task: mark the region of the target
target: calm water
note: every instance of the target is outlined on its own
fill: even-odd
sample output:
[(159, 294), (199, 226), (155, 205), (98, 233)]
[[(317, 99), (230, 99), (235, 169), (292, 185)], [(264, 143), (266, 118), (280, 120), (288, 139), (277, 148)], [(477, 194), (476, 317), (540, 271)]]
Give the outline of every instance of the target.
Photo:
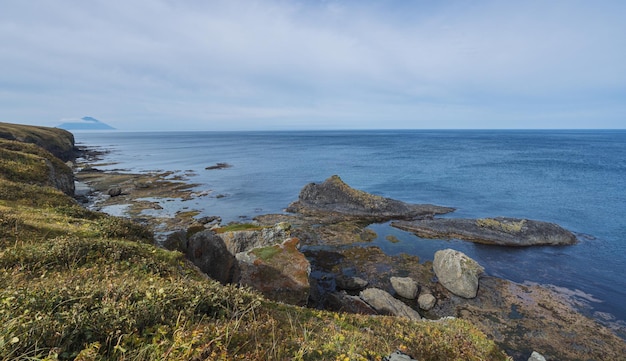
[[(578, 234), (582, 242), (570, 247), (541, 247), (517, 249), (478, 245), (454, 240), (425, 240), (383, 224), (370, 226), (380, 235), (374, 243), (390, 254), (411, 253), (430, 260), (438, 249), (453, 248), (466, 253), (484, 266), (488, 274), (507, 278), (517, 282), (530, 281), (565, 287), (588, 299), (596, 318), (607, 312), (623, 322), (626, 318), (626, 277), (626, 131), (337, 131), (317, 132), (266, 132), (76, 133), (77, 142), (112, 150), (105, 159), (119, 163), (103, 169), (119, 168), (134, 172), (159, 170), (194, 171), (189, 181), (200, 184), (198, 190), (212, 190), (209, 196), (187, 202), (182, 206), (202, 210), (203, 215), (220, 215), (226, 221), (250, 218), (260, 214), (281, 212), (291, 202), (297, 199), (300, 189), (309, 182), (320, 182), (334, 174), (340, 175), (345, 182), (358, 189), (412, 203), (428, 203), (456, 207), (452, 217), (511, 216), (555, 222)], [(219, 170), (204, 170), (217, 162), (227, 162), (233, 167)], [(401, 242), (391, 244), (384, 237), (394, 234)]]

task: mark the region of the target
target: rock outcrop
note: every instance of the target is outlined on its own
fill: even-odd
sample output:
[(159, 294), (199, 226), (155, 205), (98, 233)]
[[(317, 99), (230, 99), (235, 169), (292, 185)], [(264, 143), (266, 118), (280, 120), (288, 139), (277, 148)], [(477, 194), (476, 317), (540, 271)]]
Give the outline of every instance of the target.
[(202, 271), (212, 278), (224, 284), (232, 282), (237, 279), (238, 269), (237, 261), (234, 256), (228, 250), (223, 240), (210, 230), (207, 230), (196, 233), (190, 237), (187, 243), (186, 250), (186, 257)]
[(376, 288), (368, 288), (360, 292), (360, 298), (364, 301), (380, 314), (391, 315), (408, 318), (412, 320), (420, 320), (421, 318), (418, 312), (413, 309), (394, 297), (386, 291)]
[(466, 298), (475, 298), (477, 293), (479, 284), (479, 276), (484, 272), (484, 268), (475, 261), (461, 252), (450, 249), (436, 251), (434, 258), (433, 269), (440, 283), (448, 290), (456, 295)]
[(301, 190), (298, 201), (294, 202), (286, 210), (290, 212), (313, 215), (335, 214), (347, 217), (355, 217), (379, 221), (395, 219), (414, 219), (420, 217), (431, 217), (437, 214), (444, 214), (454, 211), (453, 208), (424, 204), (410, 204), (392, 199), (370, 194), (366, 192), (352, 188), (342, 181), (339, 176), (333, 175), (321, 184), (311, 183), (307, 185)]
[(222, 238), (228, 250), (234, 255), (238, 253), (250, 250), (254, 248), (264, 247), (278, 243), (280, 243), (287, 238), (289, 238), (290, 223), (281, 222), (269, 227), (260, 227), (259, 229), (222, 232), (218, 234), (220, 238)]
[(280, 244), (266, 247), (256, 248), (246, 252), (241, 252), (236, 255), (239, 264), (240, 274), (239, 283), (256, 289), (272, 300), (303, 306), (307, 303), (310, 290), (309, 278), (310, 272), (310, 263), (297, 248), (299, 242), (298, 238), (291, 238)]
[(73, 160), (76, 156), (77, 150), (75, 147), (75, 140), (73, 134), (68, 131), (62, 129), (38, 126), (22, 125), (6, 123), (0, 122), (0, 137), (9, 140), (14, 140), (20, 142), (34, 144), (48, 151), (58, 158), (64, 161)]
[(524, 219), (499, 217), (495, 218), (469, 219), (426, 219), (422, 220), (393, 222), (391, 226), (411, 232), (423, 238), (456, 238), (477, 243), (508, 246), (558, 245), (571, 245), (577, 242), (576, 236), (569, 231), (553, 223)]

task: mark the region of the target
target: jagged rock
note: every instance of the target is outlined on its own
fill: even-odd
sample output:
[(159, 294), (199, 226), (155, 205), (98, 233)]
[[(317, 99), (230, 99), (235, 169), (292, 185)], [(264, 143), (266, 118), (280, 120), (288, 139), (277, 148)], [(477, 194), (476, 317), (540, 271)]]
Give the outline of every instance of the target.
[(472, 298), (476, 297), (479, 283), (479, 276), (484, 272), (484, 268), (475, 261), (461, 252), (450, 249), (444, 249), (436, 252), (434, 256), (433, 269), (440, 283), (449, 291), (459, 296), (466, 298)]
[(529, 361), (546, 361), (545, 357), (537, 352), (535, 351), (534, 350), (528, 360)]
[(253, 249), (246, 252), (237, 253), (236, 258), (239, 263), (240, 275), (239, 283), (256, 289), (272, 300), (298, 305), (306, 305), (309, 296), (310, 288), (309, 280), (310, 270), (309, 262), (297, 247), (299, 240), (291, 237), (281, 244)]
[(430, 205), (424, 205), (410, 204), (388, 198), (370, 194), (360, 190), (353, 189), (341, 180), (339, 176), (334, 175), (320, 184), (310, 183), (301, 190), (298, 201), (294, 202), (287, 208), (288, 212), (307, 214), (325, 214), (329, 213), (352, 217), (366, 218), (374, 220), (411, 219), (418, 217), (425, 217), (452, 212), (453, 208)]
[(378, 313), (364, 301), (360, 297), (356, 296), (349, 295), (344, 291), (339, 292), (332, 292), (327, 295), (326, 304), (326, 308), (332, 311), (339, 312), (353, 313), (364, 314), (368, 314), (373, 315)]
[(436, 299), (433, 295), (429, 293), (424, 293), (426, 294), (421, 294), (418, 298), (418, 302), (420, 309), (427, 311), (433, 308), (436, 303)]
[(359, 277), (352, 277), (344, 275), (338, 275), (335, 279), (336, 285), (338, 289), (350, 291), (358, 291), (363, 289), (368, 286), (368, 281), (363, 279)]
[(385, 291), (377, 288), (369, 288), (360, 292), (360, 298), (364, 301), (380, 314), (399, 316), (408, 318), (412, 320), (420, 320), (421, 318), (418, 312), (414, 310), (399, 300), (393, 297), (392, 295)]
[(390, 281), (396, 293), (401, 297), (408, 299), (413, 299), (418, 295), (419, 286), (417, 282), (409, 277), (391, 277)]
[(237, 262), (234, 256), (228, 250), (222, 239), (213, 232), (206, 230), (194, 234), (188, 241), (186, 254), (187, 258), (197, 266), (201, 270), (212, 278), (224, 284), (232, 282), (237, 276)]
[(497, 217), (495, 218), (471, 219), (430, 219), (411, 221), (400, 221), (391, 223), (394, 227), (412, 232), (423, 238), (455, 238), (478, 243), (511, 246), (557, 245), (570, 245), (577, 242), (576, 236), (569, 231), (553, 223), (524, 219)]
[(256, 248), (268, 246), (283, 242), (285, 239), (290, 237), (289, 231), (290, 229), (290, 224), (282, 222), (270, 227), (264, 227), (254, 230), (231, 231), (220, 233), (219, 235), (224, 241), (228, 250), (234, 255)]

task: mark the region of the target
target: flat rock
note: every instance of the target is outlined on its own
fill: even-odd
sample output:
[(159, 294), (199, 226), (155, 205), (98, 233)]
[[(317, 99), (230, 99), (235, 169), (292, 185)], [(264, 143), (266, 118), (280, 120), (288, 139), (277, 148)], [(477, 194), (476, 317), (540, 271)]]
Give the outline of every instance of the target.
[(333, 175), (321, 184), (311, 183), (305, 186), (300, 192), (299, 199), (288, 207), (287, 211), (295, 213), (318, 215), (331, 213), (345, 216), (371, 219), (380, 221), (394, 219), (414, 219), (420, 217), (431, 217), (437, 214), (444, 214), (454, 211), (453, 208), (424, 204), (410, 204), (361, 191), (352, 188), (342, 181), (339, 176)]
[(436, 252), (434, 256), (433, 269), (440, 283), (449, 291), (461, 297), (468, 298), (472, 298), (476, 297), (479, 284), (479, 277), (485, 269), (475, 261), (461, 252), (450, 249), (444, 249)]
[(560, 245), (571, 245), (577, 242), (576, 236), (571, 232), (553, 223), (525, 219), (499, 217), (495, 218), (469, 219), (427, 219), (411, 221), (399, 221), (391, 223), (394, 227), (412, 232), (423, 238), (455, 238), (468, 241), (485, 244), (508, 246)]
[(394, 297), (386, 291), (376, 288), (369, 288), (360, 292), (360, 298), (364, 301), (380, 314), (397, 316), (401, 317), (405, 317), (411, 320), (420, 320), (421, 318), (418, 312), (413, 309)]

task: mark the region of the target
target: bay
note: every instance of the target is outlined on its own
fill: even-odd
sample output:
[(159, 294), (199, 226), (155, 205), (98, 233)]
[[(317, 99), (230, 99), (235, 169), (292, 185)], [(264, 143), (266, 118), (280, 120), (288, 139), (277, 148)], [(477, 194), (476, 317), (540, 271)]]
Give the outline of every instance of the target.
[[(379, 236), (373, 243), (389, 254), (410, 253), (428, 261), (438, 249), (453, 248), (464, 252), (484, 266), (488, 274), (519, 282), (530, 281), (562, 287), (589, 304), (588, 312), (596, 318), (626, 325), (626, 279), (626, 164), (626, 130), (595, 130), (373, 130), (363, 131), (207, 132), (75, 132), (78, 143), (110, 150), (103, 161), (116, 163), (98, 168), (119, 169), (131, 172), (164, 170), (189, 175), (190, 182), (199, 184), (198, 190), (211, 190), (210, 195), (187, 203), (185, 207), (199, 209), (203, 215), (220, 215), (226, 222), (252, 218), (256, 215), (281, 212), (296, 199), (301, 188), (307, 183), (320, 182), (335, 173), (354, 188), (412, 203), (430, 203), (458, 208), (447, 217), (519, 217), (554, 222), (576, 233), (581, 241), (575, 246), (557, 247), (509, 248), (481, 245), (455, 240), (426, 240), (383, 224), (371, 225)], [(229, 163), (231, 168), (208, 170), (204, 169), (217, 163)], [(394, 235), (399, 242), (388, 242), (387, 235)]]

